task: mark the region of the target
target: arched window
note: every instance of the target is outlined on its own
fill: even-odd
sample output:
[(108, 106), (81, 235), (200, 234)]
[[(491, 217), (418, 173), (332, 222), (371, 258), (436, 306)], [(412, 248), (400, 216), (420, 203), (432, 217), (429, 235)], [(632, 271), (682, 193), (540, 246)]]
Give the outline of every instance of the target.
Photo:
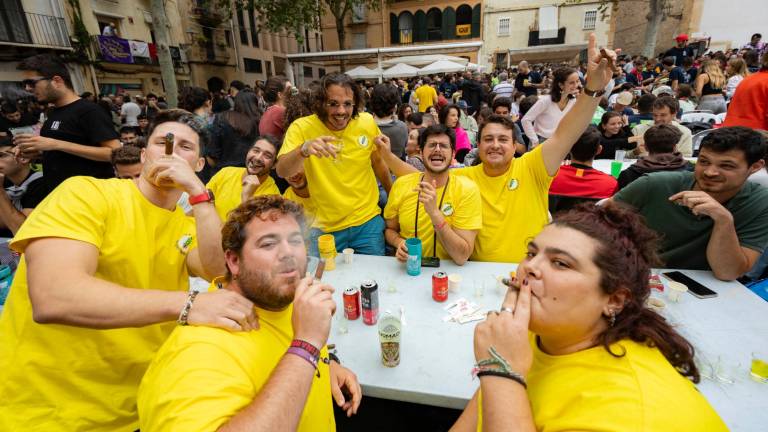
[(441, 27), (442, 29), (442, 12), (437, 8), (431, 8), (427, 13), (426, 19), (427, 23), (427, 41), (437, 41), (442, 40)]
[(399, 40), (401, 44), (408, 44), (413, 43), (414, 25), (414, 17), (409, 11), (405, 11), (400, 14), (398, 18)]
[(472, 9), (469, 5), (463, 4), (456, 9), (456, 38), (467, 38), (471, 37), (472, 13)]

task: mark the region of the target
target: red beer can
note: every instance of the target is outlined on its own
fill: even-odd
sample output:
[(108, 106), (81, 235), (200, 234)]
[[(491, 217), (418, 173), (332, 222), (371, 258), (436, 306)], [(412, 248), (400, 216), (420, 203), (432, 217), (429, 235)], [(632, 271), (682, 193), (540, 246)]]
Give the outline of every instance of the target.
[(344, 314), (346, 319), (351, 320), (355, 320), (359, 318), (361, 314), (360, 295), (360, 290), (355, 285), (350, 287), (346, 288), (343, 294), (344, 310)]
[(447, 300), (448, 296), (448, 278), (446, 273), (441, 271), (437, 271), (432, 276), (432, 299), (438, 302), (443, 302)]
[(364, 280), (361, 285), (360, 290), (361, 307), (364, 325), (376, 325), (378, 318), (379, 307), (378, 296), (378, 286), (375, 280)]

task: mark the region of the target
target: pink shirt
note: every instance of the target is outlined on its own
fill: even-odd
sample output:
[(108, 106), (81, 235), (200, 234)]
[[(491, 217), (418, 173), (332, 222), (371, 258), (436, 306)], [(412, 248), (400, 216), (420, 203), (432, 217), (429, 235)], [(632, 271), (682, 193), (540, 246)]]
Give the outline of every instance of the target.
[(461, 126), (457, 126), (454, 130), (456, 137), (456, 152), (463, 149), (467, 149), (471, 150), (472, 147), (467, 134), (465, 130)]

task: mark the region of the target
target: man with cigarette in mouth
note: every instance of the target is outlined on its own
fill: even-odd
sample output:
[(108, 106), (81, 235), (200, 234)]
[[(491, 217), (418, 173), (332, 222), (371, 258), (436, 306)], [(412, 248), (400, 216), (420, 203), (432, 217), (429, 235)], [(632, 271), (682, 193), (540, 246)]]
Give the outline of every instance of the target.
[[(251, 329), (257, 324), (252, 301), (233, 291), (189, 293), (189, 275), (210, 279), (225, 272), (225, 260), (221, 245), (220, 220), (213, 205), (213, 197), (196, 175), (203, 165), (202, 153), (207, 137), (204, 125), (186, 110), (167, 110), (158, 114), (149, 130), (147, 146), (142, 154), (143, 170), (138, 179), (97, 179), (90, 177), (68, 178), (31, 213), (9, 246), (23, 254), (0, 323), (0, 431), (59, 431), (134, 432), (138, 427), (136, 396), (140, 380), (156, 352), (177, 324), (208, 325), (237, 331)], [(194, 219), (187, 217), (176, 203), (185, 191), (194, 210)], [(173, 135), (170, 155), (166, 153), (167, 134)]]
[(275, 138), (268, 136), (262, 136), (257, 138), (253, 145), (246, 154), (245, 167), (227, 167), (223, 168), (213, 176), (207, 185), (215, 197), (216, 210), (222, 220), (226, 220), (229, 212), (250, 198), (262, 195), (280, 194), (279, 189), (270, 175), (280, 146)]
[(362, 397), (362, 391), (355, 374), (340, 365), (334, 355), (329, 354), (326, 343), (336, 305), (332, 297), (333, 288), (317, 280), (321, 275), (305, 276), (307, 265), (303, 212), (298, 204), (275, 194), (248, 200), (232, 211), (222, 230), (222, 242), (226, 259), (226, 276), (213, 280), (212, 289), (240, 293), (253, 302), (258, 313), (260, 329), (254, 331), (232, 332), (208, 327), (192, 326), (177, 328), (158, 352), (141, 383), (138, 399), (141, 430), (150, 432), (267, 431), (335, 431), (334, 401), (348, 417), (356, 413)]

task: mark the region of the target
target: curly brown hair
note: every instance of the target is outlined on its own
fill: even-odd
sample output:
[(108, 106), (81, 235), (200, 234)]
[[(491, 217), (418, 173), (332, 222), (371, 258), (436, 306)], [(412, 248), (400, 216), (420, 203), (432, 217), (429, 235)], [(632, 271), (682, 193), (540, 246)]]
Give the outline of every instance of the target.
[(324, 76), (321, 80), (318, 90), (314, 95), (312, 107), (313, 112), (325, 123), (328, 119), (328, 113), (326, 108), (327, 96), (327, 90), (332, 85), (337, 85), (350, 89), (353, 94), (353, 109), (351, 118), (356, 118), (363, 108), (365, 102), (363, 92), (351, 77), (343, 73), (331, 73)]
[(604, 293), (611, 294), (623, 289), (628, 293), (623, 309), (615, 316), (615, 323), (597, 336), (598, 342), (614, 357), (623, 357), (625, 352), (615, 353), (610, 346), (626, 338), (658, 349), (679, 373), (697, 383), (701, 380), (699, 372), (694, 362), (694, 348), (685, 338), (675, 331), (663, 317), (644, 305), (650, 294), (649, 281), (652, 267), (661, 264), (656, 251), (659, 243), (658, 234), (646, 227), (643, 217), (627, 208), (610, 202), (600, 206), (589, 203), (582, 204), (569, 211), (557, 214), (552, 223), (557, 226), (566, 227), (582, 232), (599, 243), (592, 260), (601, 272), (600, 287)]
[[(241, 256), (242, 249), (247, 239), (246, 226), (256, 217), (263, 221), (274, 220), (281, 216), (292, 216), (299, 225), (300, 229), (304, 233), (306, 223), (302, 205), (278, 195), (262, 195), (250, 199), (244, 202), (236, 208), (229, 212), (227, 219), (222, 228), (222, 250), (231, 251)], [(232, 273), (227, 265), (226, 279), (231, 281)]]

